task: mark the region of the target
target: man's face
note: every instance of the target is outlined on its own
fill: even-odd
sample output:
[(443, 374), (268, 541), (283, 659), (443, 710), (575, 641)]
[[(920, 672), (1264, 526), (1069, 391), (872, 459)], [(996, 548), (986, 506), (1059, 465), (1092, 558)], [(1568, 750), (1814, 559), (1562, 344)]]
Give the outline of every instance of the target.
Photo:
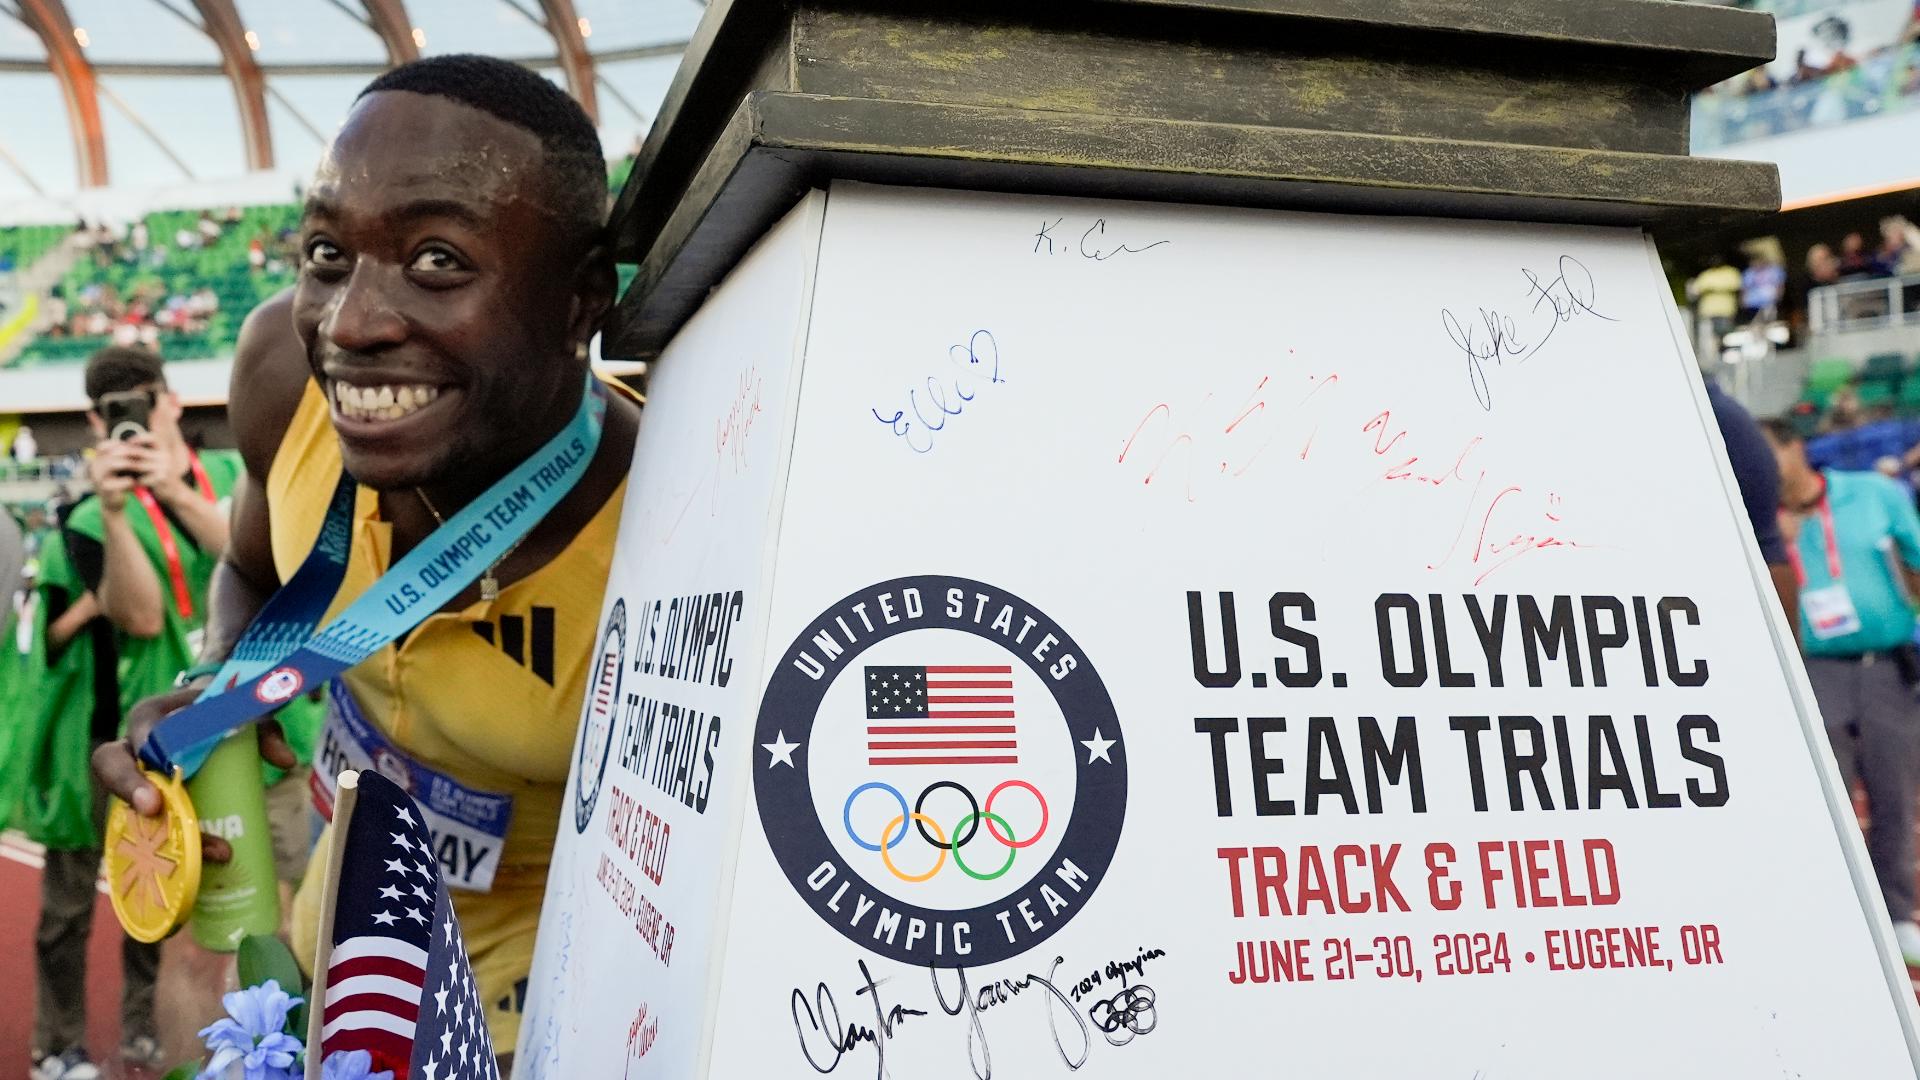
[(1769, 432), (1768, 440), (1774, 451), (1783, 483), (1783, 491), (1788, 489), (1796, 482), (1802, 479), (1810, 468), (1805, 455), (1805, 444), (1799, 440), (1783, 441)]
[(504, 471), (546, 437), (538, 423), (577, 395), (582, 370), (570, 361), (578, 325), (580, 266), (559, 219), (549, 208), (541, 144), (535, 134), (450, 99), (407, 92), (379, 92), (360, 100), (318, 170), (307, 200), (302, 232), (303, 261), (294, 303), (294, 321), (318, 383), (328, 396), (346, 467), (361, 484), (391, 490)]

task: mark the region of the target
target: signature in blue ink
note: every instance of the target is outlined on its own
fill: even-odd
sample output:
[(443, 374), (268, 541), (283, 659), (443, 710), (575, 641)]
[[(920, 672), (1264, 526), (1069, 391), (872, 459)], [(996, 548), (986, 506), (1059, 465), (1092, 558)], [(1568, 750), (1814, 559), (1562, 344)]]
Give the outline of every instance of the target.
[(989, 386), (1003, 384), (1007, 381), (1001, 374), (1000, 352), (993, 334), (986, 330), (977, 330), (962, 344), (952, 345), (948, 351), (948, 360), (958, 371), (926, 376), (923, 386), (908, 388), (908, 408), (894, 410), (890, 417), (876, 408), (870, 410), (874, 419), (885, 425), (913, 451), (922, 454), (932, 452), (937, 432), (942, 431), (976, 399), (983, 384)]

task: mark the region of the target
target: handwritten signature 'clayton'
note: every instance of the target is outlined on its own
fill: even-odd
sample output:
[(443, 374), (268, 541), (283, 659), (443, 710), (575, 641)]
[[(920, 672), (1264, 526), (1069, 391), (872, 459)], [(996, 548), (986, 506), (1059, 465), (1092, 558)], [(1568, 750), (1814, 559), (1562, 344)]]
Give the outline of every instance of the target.
[[(1562, 255), (1556, 265), (1558, 276), (1544, 283), (1534, 270), (1521, 269), (1528, 283), (1526, 297), (1532, 301), (1525, 315), (1538, 317), (1544, 304), (1553, 317), (1545, 323), (1545, 331), (1530, 344), (1520, 340), (1520, 329), (1514, 317), (1495, 309), (1482, 307), (1464, 322), (1451, 309), (1442, 309), (1441, 320), (1450, 340), (1466, 355), (1469, 381), (1480, 407), (1491, 412), (1493, 405), (1486, 367), (1490, 363), (1498, 367), (1510, 359), (1521, 363), (1540, 353), (1561, 326), (1585, 314), (1611, 323), (1617, 320), (1596, 310), (1597, 288), (1592, 272), (1574, 256)], [(1541, 322), (1535, 317), (1531, 329), (1538, 330)]]
[[(950, 998), (939, 968), (931, 969), (932, 989), (939, 1010), (948, 1017), (964, 1017), (967, 1025), (966, 1053), (976, 1080), (991, 1080), (993, 1069), (982, 1013), (1032, 992), (1044, 1001), (1047, 1021), (1058, 1054), (1069, 1070), (1077, 1070), (1087, 1063), (1093, 1044), (1088, 1023), (1053, 979), (1063, 959), (1056, 957), (1046, 977), (1031, 972), (1017, 979), (1002, 978), (971, 989), (965, 968), (950, 973), (958, 980)], [(797, 987), (791, 994), (792, 1016), (802, 1055), (813, 1070), (823, 1074), (834, 1071), (847, 1053), (866, 1043), (875, 1050), (875, 1080), (885, 1080), (888, 1043), (909, 1020), (929, 1016), (929, 1011), (883, 1002), (880, 990), (889, 980), (875, 980), (863, 959), (859, 963), (862, 984), (855, 993), (870, 1000), (873, 1024), (844, 1021), (828, 985), (819, 982), (812, 1000)], [(1142, 1026), (1138, 1011), (1126, 1015), (1114, 1026)], [(1063, 1013), (1073, 1026), (1063, 1026), (1058, 1017)], [(1068, 1044), (1075, 1031), (1079, 1036), (1071, 1050)]]

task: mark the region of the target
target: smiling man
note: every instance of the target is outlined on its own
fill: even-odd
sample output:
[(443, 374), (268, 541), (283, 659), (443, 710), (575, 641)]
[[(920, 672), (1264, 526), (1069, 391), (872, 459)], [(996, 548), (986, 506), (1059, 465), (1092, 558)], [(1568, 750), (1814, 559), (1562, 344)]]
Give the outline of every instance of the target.
[[(250, 316), (236, 357), (229, 412), (249, 473), (236, 504), (230, 547), (217, 577), (207, 659), (218, 659), (313, 547), (342, 467), (358, 482), (349, 566), (328, 618), (367, 590), (392, 564), (573, 421), (587, 378), (587, 344), (612, 300), (616, 278), (605, 240), (606, 168), (592, 124), (574, 102), (545, 78), (506, 61), (446, 55), (395, 68), (364, 91), (317, 172), (304, 213), (300, 283)], [(638, 418), (638, 403), (613, 390), (600, 443), (579, 482), (525, 537), (450, 603), (335, 682), (321, 762), (370, 765), (409, 781), (433, 820), (436, 854), (453, 893), (496, 1048), (513, 1047), (551, 850)], [(127, 743), (95, 755), (101, 778), (143, 813), (159, 812), (158, 794), (139, 778)], [(310, 871), (294, 907), (295, 952), (311, 959), (322, 875)], [(192, 690), (145, 702), (134, 715), (133, 746), (163, 716), (189, 701)], [(263, 753), (278, 765), (293, 760), (271, 725), (263, 725)], [(461, 793), (437, 810), (427, 791)], [(208, 857), (224, 857), (224, 844), (208, 838)]]

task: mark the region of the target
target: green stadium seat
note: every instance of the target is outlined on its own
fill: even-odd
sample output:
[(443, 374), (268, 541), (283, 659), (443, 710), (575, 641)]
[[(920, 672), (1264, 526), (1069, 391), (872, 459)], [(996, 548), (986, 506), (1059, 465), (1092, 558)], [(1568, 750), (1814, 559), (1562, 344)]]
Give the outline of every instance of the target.
[(1884, 353), (1871, 356), (1867, 359), (1864, 369), (1864, 375), (1869, 378), (1898, 380), (1905, 372), (1905, 359), (1900, 353)]
[(1862, 407), (1872, 407), (1894, 403), (1897, 387), (1895, 382), (1884, 380), (1862, 380), (1858, 385), (1858, 398)]
[(1831, 358), (1816, 361), (1811, 365), (1807, 379), (1807, 386), (1823, 391), (1830, 396), (1832, 392), (1850, 381), (1855, 375), (1855, 368), (1851, 361), (1838, 358)]

